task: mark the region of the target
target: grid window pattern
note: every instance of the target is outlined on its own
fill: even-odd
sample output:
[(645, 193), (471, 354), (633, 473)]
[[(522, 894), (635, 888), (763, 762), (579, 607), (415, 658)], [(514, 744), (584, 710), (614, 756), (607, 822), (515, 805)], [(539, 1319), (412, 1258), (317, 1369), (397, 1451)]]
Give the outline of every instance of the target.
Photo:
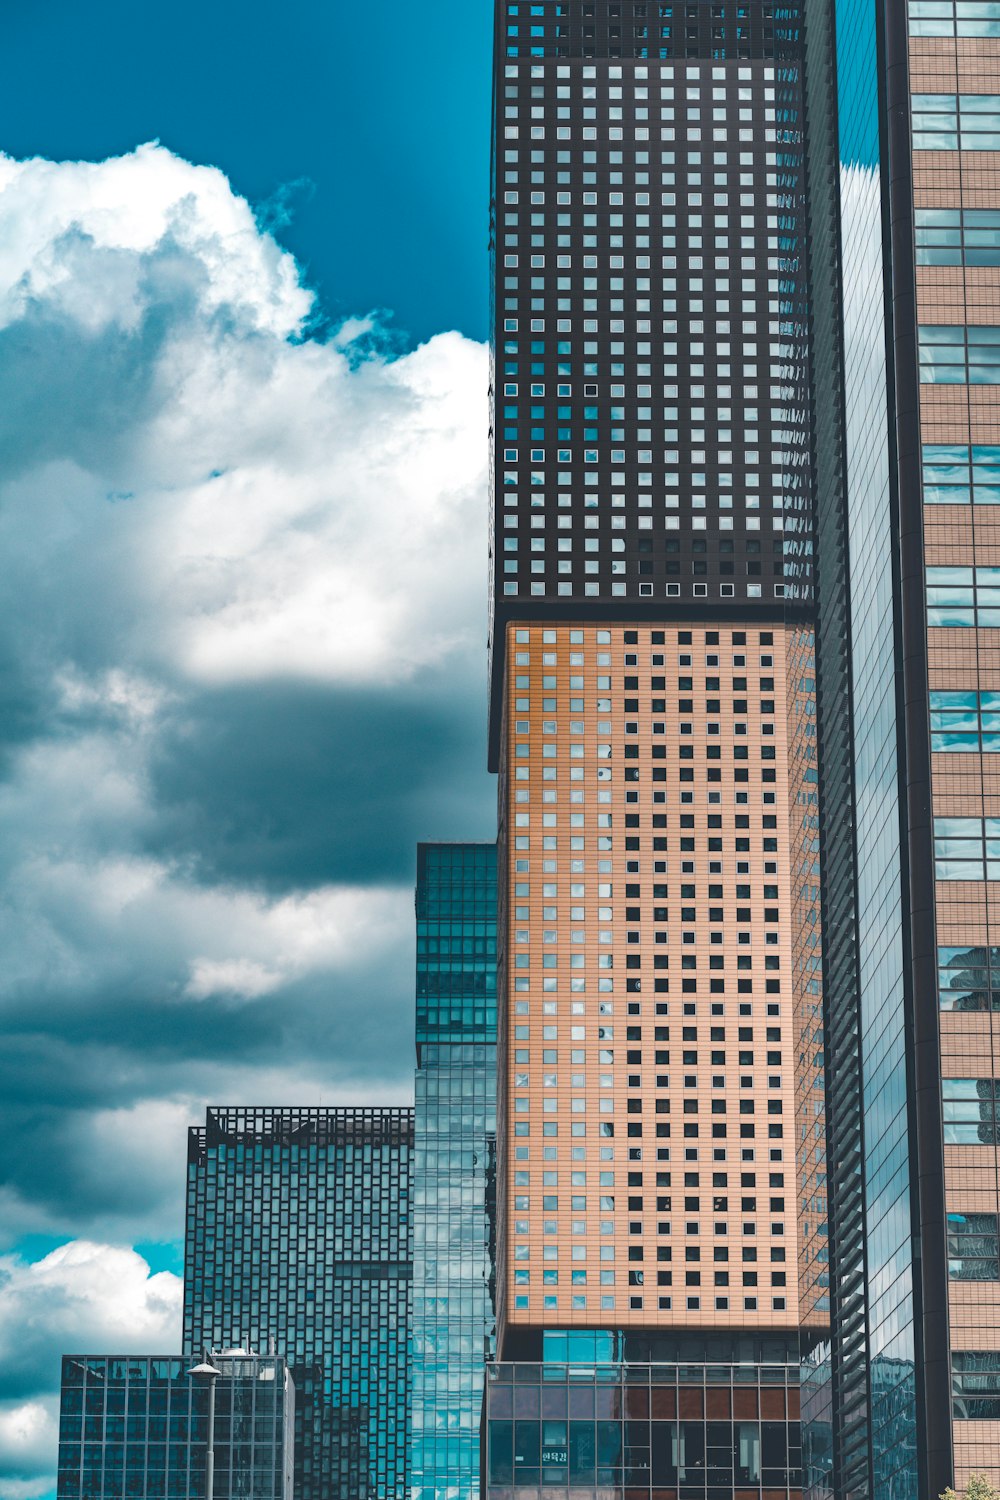
[(495, 844), (421, 843), (417, 855), (417, 1068), (415, 1097), (413, 1337), (410, 1500), (476, 1500), (479, 1494), (479, 1434), (485, 1358), (494, 1348), (489, 1207), (494, 1192), (491, 1142), (495, 1134), (496, 1062), (496, 947), (497, 861)]
[(967, 690), (955, 691), (932, 690), (930, 694), (932, 741), (932, 750), (937, 753), (1000, 751), (1000, 692)]
[(1000, 879), (1000, 818), (940, 817), (934, 819), (934, 843), (935, 875), (937, 880), (969, 880), (976, 881)]
[(1000, 948), (943, 946), (938, 948), (939, 1001), (942, 1010), (971, 1011), (1000, 1010)]
[(208, 1110), (205, 1127), (189, 1132), (183, 1348), (191, 1356), (208, 1347), (230, 1347), (244, 1340), (263, 1348), (271, 1336), (290, 1362), (296, 1390), (295, 1489), (297, 1500), (323, 1500), (331, 1493), (366, 1494), (372, 1500), (399, 1500), (408, 1486), (408, 1353), (412, 1275), (411, 1179), (414, 1117), (410, 1109), (213, 1109)]
[[(520, 600), (541, 599), (565, 613), (615, 600), (736, 600), (765, 602), (810, 596), (812, 560), (799, 15), (794, 5), (778, 15), (754, 1), (748, 6), (686, 7), (683, 46), (699, 49), (697, 66), (655, 57), (625, 66), (630, 42), (606, 31), (598, 2), (593, 27), (575, 4), (561, 22), (546, 5), (543, 16), (498, 16), (497, 57), (517, 51), (496, 69), (493, 442), (492, 759), (497, 757), (504, 624)], [(678, 13), (664, 18), (671, 50), (678, 39)], [(566, 36), (524, 36), (527, 27), (566, 29)]]
[(927, 586), (927, 617), (929, 626), (952, 627), (1000, 627), (1000, 567), (991, 566), (969, 567), (943, 567), (934, 566), (926, 568)]
[(947, 384), (995, 384), (1000, 382), (1000, 325), (964, 325), (919, 325), (919, 345), (920, 379), (922, 383)]
[(1000, 0), (908, 0), (909, 35), (922, 37), (1000, 37)]
[(797, 1309), (797, 1232), (794, 1191), (791, 931), (788, 863), (787, 668), (783, 630), (542, 628), (512, 625), (502, 827), (508, 850), (506, 1061), (503, 1073), (508, 1161), (502, 1195), (508, 1321), (515, 1323), (566, 1322), (726, 1326), (736, 1314), (742, 1327), (794, 1325)]
[(949, 1279), (960, 1281), (995, 1281), (1000, 1279), (1000, 1243), (998, 1239), (998, 1219), (996, 1213), (967, 1213), (949, 1212), (947, 1216)]
[[(492, 758), (501, 762), (502, 967), (498, 1252), (500, 1325), (518, 1350), (540, 1325), (789, 1327), (797, 1318), (791, 921), (784, 644), (764, 646), (786, 598), (811, 599), (812, 489), (800, 13), (756, 4), (676, 7), (552, 6), (498, 11), (494, 177), (493, 599)], [(683, 671), (664, 615), (695, 637), (694, 671)], [(747, 655), (751, 690), (737, 691), (733, 656)], [(750, 912), (758, 894), (770, 913), (751, 941)], [(734, 1238), (713, 1257), (710, 1222)], [(742, 937), (721, 932), (728, 902)], [(758, 668), (779, 692), (756, 693)], [(726, 630), (687, 630), (722, 617)]]
[(913, 94), (912, 99), (913, 146), (915, 150), (941, 150), (990, 151), (1000, 149), (1000, 95), (978, 94)]
[(942, 1083), (944, 1138), (946, 1145), (996, 1145), (1000, 1139), (997, 1133), (997, 1105), (1000, 1098), (1000, 1079), (986, 1078), (945, 1078)]
[[(189, 1376), (190, 1359), (134, 1356), (64, 1356), (62, 1366), (57, 1500), (204, 1500), (209, 1391), (205, 1384)], [(214, 1492), (219, 1500), (292, 1500), (290, 1455), (293, 1390), (283, 1358), (212, 1358), (222, 1375), (216, 1380)]]
[(950, 265), (993, 266), (1000, 265), (1000, 211), (989, 209), (930, 209), (916, 208), (915, 215), (916, 260), (918, 265)]
[[(775, 67), (706, 70), (695, 92), (682, 69), (635, 70), (508, 65), (502, 87), (517, 144), (497, 204), (496, 264), (505, 315), (498, 331), (494, 423), (497, 463), (494, 560), (497, 598), (784, 597), (785, 508), (807, 516), (809, 492), (804, 410), (796, 402), (803, 351), (793, 342), (800, 243), (795, 155), (786, 131), (782, 172), (754, 173), (775, 143), (779, 82)], [(663, 144), (690, 135), (695, 114), (697, 139), (739, 139), (747, 150), (716, 153), (712, 171), (690, 170), (690, 156)], [(755, 250), (777, 261), (778, 277), (757, 278)]]
[(487, 1382), (488, 1500), (515, 1500), (526, 1494), (567, 1492), (583, 1500), (612, 1493), (638, 1497), (674, 1492), (694, 1500), (738, 1493), (748, 1499), (765, 1492), (777, 1500), (801, 1488), (798, 1367), (745, 1364), (739, 1366), (686, 1364), (569, 1366), (546, 1361), (544, 1365), (499, 1365), (490, 1369)]
[(796, 38), (798, 8), (761, 4), (714, 3), (711, 7), (677, 0), (595, 0), (582, 6), (569, 0), (508, 0), (497, 9), (502, 21), (502, 48), (507, 58), (567, 58), (575, 56), (635, 59), (699, 57), (719, 60), (773, 55), (775, 48)]
[(952, 1372), (953, 1414), (958, 1421), (1000, 1421), (1000, 1351), (994, 1349), (985, 1351), (952, 1351)]
[(463, 1038), (486, 1043), (495, 1041), (496, 1017), (496, 857), (494, 844), (419, 844), (416, 901), (416, 1038), (419, 1060), (424, 1044), (437, 1040), (458, 1044)]
[(923, 444), (922, 451), (923, 497), (926, 504), (1000, 504), (1000, 447), (995, 445)]
[[(793, 1036), (797, 1038), (795, 1050), (796, 1178), (799, 1202), (797, 1215), (799, 1327), (828, 1329), (830, 1318), (830, 1272), (827, 1212), (826, 1097), (824, 1073), (823, 974), (819, 880), (790, 882), (791, 968), (790, 984), (793, 1000)], [(817, 825), (816, 656), (813, 629), (803, 626), (787, 629), (788, 815), (790, 868), (806, 872), (817, 871)]]

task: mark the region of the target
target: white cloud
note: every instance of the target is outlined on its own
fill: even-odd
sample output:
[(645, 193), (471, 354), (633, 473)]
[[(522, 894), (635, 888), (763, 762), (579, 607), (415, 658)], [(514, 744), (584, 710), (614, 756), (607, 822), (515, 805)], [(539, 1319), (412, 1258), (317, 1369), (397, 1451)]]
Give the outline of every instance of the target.
[[(481, 682), (485, 559), (486, 350), (450, 332), (397, 359), (381, 353), (372, 317), (349, 318), (329, 340), (309, 336), (312, 295), (302, 286), (294, 260), (267, 235), (218, 169), (192, 166), (153, 144), (105, 163), (0, 160), (0, 429), (8, 428), (10, 458), (0, 464), (0, 617), (26, 691), (40, 698), (38, 730), (13, 746), (0, 788), (0, 929), (7, 946), (0, 1009), (20, 1008), (34, 986), (127, 985), (134, 974), (161, 998), (232, 1005), (311, 977), (336, 977), (410, 941), (409, 892), (397, 887), (365, 891), (328, 883), (277, 899), (250, 885), (206, 883), (189, 859), (152, 855), (160, 812), (152, 779), (168, 712), (179, 738), (199, 732), (184, 720), (187, 695), (284, 681), (375, 691), (430, 674), (459, 701)], [(267, 841), (268, 808), (260, 808), (261, 842)]]
[[(35, 436), (32, 462), (9, 475), (0, 535), (23, 559), (56, 563), (47, 573), (31, 572), (33, 590), (65, 589), (68, 570), (82, 592), (80, 606), (113, 600), (114, 649), (142, 668), (219, 681), (294, 673), (325, 680), (395, 680), (481, 637), (485, 591), (486, 352), (481, 346), (448, 332), (400, 358), (356, 357), (357, 339), (370, 337), (371, 319), (349, 320), (329, 342), (300, 336), (312, 299), (298, 282), (295, 262), (264, 234), (219, 171), (187, 164), (155, 145), (99, 164), (0, 160), (0, 328), (36, 330), (38, 349), (54, 337), (64, 369), (99, 348), (104, 356), (74, 399), (89, 410), (83, 433), (64, 421)], [(65, 627), (73, 603), (63, 595), (53, 618)], [(23, 357), (37, 377), (37, 347)], [(65, 629), (59, 647), (73, 650)]]
[(180, 1349), (182, 1286), (180, 1278), (167, 1272), (152, 1274), (146, 1261), (132, 1249), (80, 1240), (65, 1244), (33, 1264), (15, 1256), (0, 1256), (0, 1371), (0, 1393), (12, 1384), (28, 1391), (28, 1398), (0, 1399), (0, 1500), (30, 1500), (45, 1490), (53, 1463), (58, 1424), (56, 1396), (44, 1393), (58, 1383), (61, 1354), (65, 1352), (173, 1352)]
[[(0, 160), (0, 881), (1, 1092), (8, 1128), (0, 1134), (0, 1235), (73, 1232), (75, 1240), (35, 1263), (0, 1255), (0, 1500), (34, 1500), (50, 1481), (59, 1352), (177, 1347), (181, 1285), (110, 1241), (166, 1238), (181, 1231), (185, 1128), (206, 1102), (395, 1102), (406, 1094), (411, 1063), (412, 897), (407, 868), (364, 885), (367, 872), (329, 874), (341, 844), (355, 839), (354, 869), (436, 803), (406, 803), (419, 766), (418, 735), (443, 756), (482, 699), (486, 580), (486, 349), (452, 332), (395, 358), (370, 314), (321, 336), (295, 262), (261, 228), (223, 175), (148, 145), (118, 160), (93, 163)], [(307, 701), (299, 772), (328, 799), (295, 805), (287, 760), (297, 731), (266, 719)], [(247, 767), (233, 722), (262, 738), (274, 731), (273, 756)], [(208, 834), (203, 826), (223, 798), (230, 769), (237, 789)], [(313, 837), (319, 804), (332, 832), (317, 854)], [(462, 836), (464, 828), (431, 823), (418, 836)], [(364, 779), (369, 762), (391, 768), (375, 785)], [(338, 745), (329, 794), (319, 774)]]
[(325, 974), (334, 983), (339, 973), (364, 966), (409, 943), (412, 920), (412, 894), (409, 889), (321, 887), (277, 899), (251, 889), (191, 882), (184, 871), (157, 860), (122, 854), (85, 862), (80, 849), (61, 858), (26, 857), (17, 869), (17, 884), (0, 910), (0, 942), (5, 933), (19, 953), (21, 968), (13, 977), (28, 980), (46, 953), (49, 977), (72, 981), (83, 954), (107, 982), (119, 982), (131, 972), (137, 954), (142, 954), (147, 977), (163, 1000), (203, 1000), (213, 994), (252, 1000), (307, 974)]
[(0, 1257), (0, 1366), (24, 1379), (36, 1374), (40, 1383), (33, 1390), (43, 1390), (58, 1380), (58, 1357), (61, 1352), (168, 1352), (179, 1348), (182, 1280), (169, 1272), (150, 1273), (149, 1264), (133, 1249), (78, 1239), (62, 1245), (34, 1263), (10, 1255)]
[[(44, 1400), (0, 1402), (0, 1500), (30, 1500), (55, 1486), (55, 1476), (45, 1473), (51, 1466), (58, 1439), (58, 1412), (55, 1398)], [(19, 1475), (38, 1475), (38, 1478), (5, 1478), (5, 1473)]]
[(217, 960), (198, 956), (192, 961), (190, 977), (184, 991), (185, 995), (195, 999), (204, 999), (214, 995), (226, 994), (247, 999), (256, 999), (280, 986), (284, 977), (280, 970), (245, 958)]
[(181, 1279), (167, 1272), (151, 1273), (147, 1262), (132, 1249), (77, 1239), (57, 1248), (33, 1264), (12, 1256), (0, 1256), (0, 1359), (7, 1364), (26, 1358), (25, 1331), (45, 1337), (55, 1330), (62, 1348), (86, 1352), (106, 1348), (116, 1352), (172, 1350), (180, 1337)]
[(0, 154), (0, 217), (5, 225), (0, 245), (0, 323), (13, 323), (33, 300), (60, 308), (90, 329), (109, 321), (135, 328), (142, 313), (141, 257), (169, 239), (191, 255), (203, 273), (202, 298), (206, 309), (236, 306), (251, 316), (255, 325), (283, 337), (299, 330), (313, 299), (300, 284), (294, 260), (268, 236), (260, 234), (248, 204), (233, 193), (224, 174), (215, 168), (191, 165), (155, 144), (147, 144), (129, 155), (100, 162), (16, 161)]

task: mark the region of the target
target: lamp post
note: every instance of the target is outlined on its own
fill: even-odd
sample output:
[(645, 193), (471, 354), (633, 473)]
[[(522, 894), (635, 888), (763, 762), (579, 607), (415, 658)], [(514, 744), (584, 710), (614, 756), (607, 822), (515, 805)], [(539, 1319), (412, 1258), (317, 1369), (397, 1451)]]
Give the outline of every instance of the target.
[(216, 1381), (221, 1372), (213, 1365), (207, 1362), (202, 1362), (188, 1371), (188, 1375), (208, 1382), (209, 1396), (205, 1472), (205, 1500), (214, 1500), (214, 1439), (216, 1388)]

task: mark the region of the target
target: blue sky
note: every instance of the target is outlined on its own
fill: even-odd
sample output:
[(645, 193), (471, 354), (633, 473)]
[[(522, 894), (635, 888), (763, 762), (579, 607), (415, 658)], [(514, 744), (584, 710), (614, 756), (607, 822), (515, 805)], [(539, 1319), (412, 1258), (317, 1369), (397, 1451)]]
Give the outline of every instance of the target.
[(333, 316), (381, 307), (390, 310), (400, 331), (418, 339), (451, 327), (479, 339), (486, 337), (491, 6), (484, 0), (434, 0), (426, 5), (383, 0), (379, 4), (288, 0), (279, 7), (256, 0), (175, 0), (168, 6), (137, 5), (133, 1), (7, 0), (0, 62), (0, 147), (10, 155), (99, 160), (156, 139), (187, 160), (223, 167), (235, 189), (254, 203), (288, 207), (293, 218), (280, 232)]
[(40, 1500), (52, 1493), (59, 1351), (177, 1345), (185, 1133), (210, 1103), (403, 1102), (412, 1090), (413, 878), (417, 839), (493, 837), (495, 786), (485, 769), (488, 154), (490, 7), (482, 3), (269, 6), (10, 0), (0, 58), (0, 688), (0, 1500)]

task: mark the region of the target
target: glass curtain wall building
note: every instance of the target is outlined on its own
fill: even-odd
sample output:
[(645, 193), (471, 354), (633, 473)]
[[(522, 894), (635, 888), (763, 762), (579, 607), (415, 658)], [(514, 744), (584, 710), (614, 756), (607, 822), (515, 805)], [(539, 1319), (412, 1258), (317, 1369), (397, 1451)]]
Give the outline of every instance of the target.
[[(205, 1500), (209, 1389), (204, 1380), (190, 1377), (190, 1359), (155, 1356), (63, 1356), (57, 1500)], [(240, 1353), (211, 1356), (219, 1374), (215, 1382), (214, 1455), (214, 1493), (218, 1500), (292, 1500), (294, 1386), (284, 1358)]]
[[(819, 718), (822, 753), (828, 1110), (833, 1307), (829, 1361), (815, 1368), (816, 1389), (833, 1420), (832, 1473), (807, 1473), (811, 1493), (930, 1496), (979, 1469), (1000, 1480), (1000, 1299), (995, 1094), (1000, 1073), (992, 984), (996, 895), (993, 705), (997, 687), (997, 536), (991, 521), (1000, 438), (996, 355), (1000, 276), (993, 226), (1000, 207), (1000, 13), (983, 0), (952, 7), (921, 0), (895, 5), (839, 0), (814, 12), (833, 45), (810, 60), (807, 95), (812, 142), (830, 133), (840, 170), (829, 178), (819, 150), (810, 197), (813, 254), (826, 264), (818, 276), (817, 369), (842, 373), (842, 396), (830, 389), (816, 469), (825, 531), (820, 535)], [(829, 286), (840, 292), (842, 327), (825, 315)], [(839, 235), (821, 236), (819, 224), (839, 226)]]
[(296, 1500), (324, 1500), (333, 1493), (377, 1500), (403, 1500), (408, 1486), (408, 1362), (412, 1276), (412, 1216), (413, 1112), (409, 1109), (212, 1108), (204, 1126), (189, 1131), (183, 1349), (194, 1358), (205, 1348), (247, 1343), (280, 1349), (288, 1360), (296, 1386), (295, 1487)]
[(417, 848), (416, 921), (416, 1071), (414, 1133), (413, 1278), (410, 1490), (414, 1500), (470, 1500), (479, 1493), (480, 1426), (485, 1360), (493, 1351), (494, 1320), (492, 1299), (489, 1201), (492, 1195), (496, 1081), (496, 845), (481, 843), (421, 843)]
[(798, 1366), (781, 1363), (625, 1364), (599, 1346), (608, 1335), (563, 1334), (561, 1356), (565, 1361), (571, 1345), (592, 1345), (573, 1365), (558, 1362), (497, 1364), (488, 1371), (488, 1500), (507, 1500), (543, 1484), (547, 1494), (629, 1494), (633, 1500), (661, 1500), (665, 1496), (690, 1496), (692, 1500), (787, 1500), (797, 1492), (799, 1463), (797, 1422), (799, 1391)]

